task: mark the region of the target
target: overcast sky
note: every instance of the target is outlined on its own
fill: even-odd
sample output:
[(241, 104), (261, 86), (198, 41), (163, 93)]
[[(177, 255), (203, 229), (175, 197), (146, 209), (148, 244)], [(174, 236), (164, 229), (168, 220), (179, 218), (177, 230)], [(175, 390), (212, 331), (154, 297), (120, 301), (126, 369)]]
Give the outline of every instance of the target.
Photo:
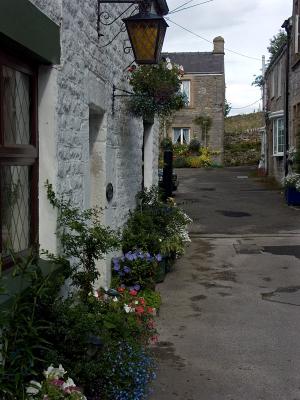
[[(261, 58), (264, 53), (268, 59), (267, 47), (269, 43), (269, 39), (278, 32), (282, 24), (292, 13), (292, 0), (214, 0), (209, 3), (173, 14), (167, 15), (170, 19), (186, 28), (211, 41), (217, 36), (223, 36), (225, 40), (225, 48), (232, 50), (257, 59), (257, 60), (239, 56), (225, 50), (226, 86), (226, 98), (231, 104), (233, 108), (240, 108), (253, 103), (260, 99), (261, 95), (258, 88), (251, 86), (254, 76), (261, 74)], [(193, 51), (212, 51), (213, 45), (174, 25), (171, 21), (167, 21), (169, 25), (163, 50), (168, 52)], [(259, 103), (239, 110), (233, 109), (231, 115), (250, 112), (259, 107)], [(170, 11), (189, 0), (168, 0)], [(205, 1), (206, 0), (194, 0), (185, 7)]]

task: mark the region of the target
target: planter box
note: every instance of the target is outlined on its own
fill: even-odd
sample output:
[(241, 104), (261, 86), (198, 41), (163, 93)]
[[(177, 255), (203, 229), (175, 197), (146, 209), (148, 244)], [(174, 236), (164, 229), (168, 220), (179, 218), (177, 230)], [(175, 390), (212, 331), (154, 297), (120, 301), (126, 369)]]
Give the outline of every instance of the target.
[(300, 205), (300, 192), (298, 191), (294, 188), (286, 188), (285, 191), (285, 198), (288, 205)]

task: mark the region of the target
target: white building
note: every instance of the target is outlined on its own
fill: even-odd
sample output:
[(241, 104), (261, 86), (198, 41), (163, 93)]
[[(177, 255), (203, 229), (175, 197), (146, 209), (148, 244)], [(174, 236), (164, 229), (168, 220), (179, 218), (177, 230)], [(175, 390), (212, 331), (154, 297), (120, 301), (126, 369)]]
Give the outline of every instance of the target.
[[(121, 89), (129, 90), (127, 67), (133, 62), (133, 53), (125, 54), (123, 48), (128, 38), (126, 31), (119, 34), (121, 19), (108, 26), (103, 26), (98, 20), (98, 5), (96, 0), (0, 0), (0, 80), (1, 104), (0, 111), (1, 219), (1, 251), (4, 256), (9, 242), (16, 252), (25, 250), (37, 237), (41, 247), (56, 253), (58, 246), (56, 235), (56, 216), (47, 199), (44, 184), (47, 179), (52, 183), (56, 192), (82, 208), (86, 208), (97, 205), (104, 208), (103, 222), (113, 228), (120, 227), (125, 222), (129, 209), (135, 208), (135, 195), (142, 187), (142, 182), (148, 187), (157, 182), (158, 150), (158, 123), (144, 124), (142, 120), (131, 117), (126, 111), (125, 98), (116, 97), (114, 114), (112, 108), (113, 85)], [(100, 12), (107, 11), (110, 15), (107, 23), (122, 13), (130, 5), (100, 4)], [(108, 284), (110, 277), (108, 261), (102, 268), (102, 284)], [(107, 184), (113, 185), (113, 199), (108, 201), (106, 195)], [(158, 5), (166, 7), (165, 0), (157, 0)], [(131, 8), (123, 17), (133, 12)], [(103, 13), (101, 18), (109, 16)]]

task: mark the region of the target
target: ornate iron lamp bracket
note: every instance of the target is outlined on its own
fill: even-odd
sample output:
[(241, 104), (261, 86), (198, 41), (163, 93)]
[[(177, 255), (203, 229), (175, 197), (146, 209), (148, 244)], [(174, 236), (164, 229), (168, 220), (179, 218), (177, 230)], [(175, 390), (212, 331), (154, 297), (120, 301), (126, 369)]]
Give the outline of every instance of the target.
[[(102, 25), (106, 26), (110, 26), (118, 20), (125, 14), (126, 14), (134, 4), (139, 5), (140, 12), (145, 12), (151, 8), (151, 0), (97, 0), (97, 27), (98, 39), (103, 35), (100, 31), (100, 26)], [(108, 11), (101, 11), (101, 4), (115, 4), (113, 3), (124, 4), (130, 4), (121, 14), (116, 17), (112, 17)], [(112, 43), (113, 40), (122, 32), (124, 32), (123, 27), (123, 23), (121, 29), (110, 42), (105, 45), (100, 47), (105, 47)]]

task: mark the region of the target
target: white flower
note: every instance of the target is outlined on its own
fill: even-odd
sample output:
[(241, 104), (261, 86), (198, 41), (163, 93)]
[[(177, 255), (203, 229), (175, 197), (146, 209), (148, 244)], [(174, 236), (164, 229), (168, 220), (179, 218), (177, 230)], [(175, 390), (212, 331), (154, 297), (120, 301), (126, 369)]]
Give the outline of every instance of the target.
[(166, 58), (166, 63), (171, 63), (171, 62), (170, 58)]
[(173, 67), (171, 63), (167, 63), (166, 66), (166, 67), (168, 70), (172, 70), (173, 68)]
[(95, 298), (99, 298), (99, 294), (98, 291), (94, 291), (94, 293), (93, 293)]
[(30, 395), (35, 395), (39, 393), (42, 386), (41, 385), (39, 382), (35, 381), (31, 380), (33, 381), (30, 381), (30, 385), (26, 388), (26, 393)]
[(133, 308), (126, 304), (124, 304), (124, 309), (126, 313), (134, 312), (134, 309)]
[(117, 297), (114, 297), (113, 300), (114, 302), (118, 302), (119, 301)]
[(62, 385), (63, 389), (66, 389), (70, 387), (76, 387), (75, 383), (74, 382), (71, 378), (68, 378), (66, 382)]
[(135, 301), (135, 304), (138, 305), (140, 303), (137, 301)]
[(58, 368), (54, 368), (52, 364), (51, 364), (45, 372), (44, 370), (44, 374), (47, 380), (48, 379), (57, 379), (61, 378), (65, 375), (67, 371), (66, 372), (60, 363)]

